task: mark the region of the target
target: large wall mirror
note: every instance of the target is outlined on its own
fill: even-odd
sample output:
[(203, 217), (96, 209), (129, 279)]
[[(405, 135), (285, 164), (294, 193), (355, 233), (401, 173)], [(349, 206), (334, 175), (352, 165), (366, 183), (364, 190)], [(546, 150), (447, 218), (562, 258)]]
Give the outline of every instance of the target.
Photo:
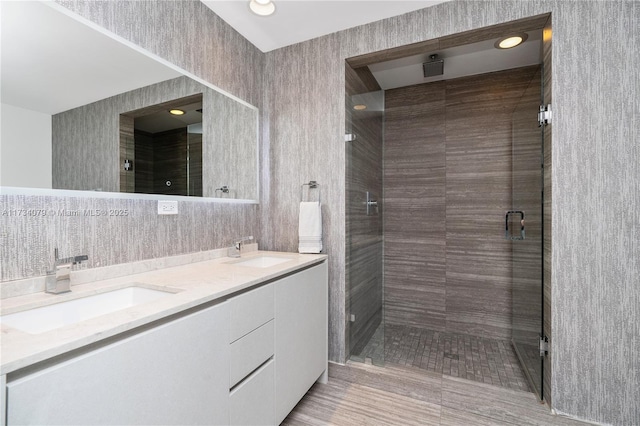
[[(1, 28), (2, 123), (0, 187), (38, 188), (192, 196), (258, 202), (258, 109), (183, 71), (78, 17), (53, 2), (0, 2)], [(171, 109), (182, 109), (185, 113), (183, 118), (169, 114)], [(167, 143), (171, 132), (180, 134)]]

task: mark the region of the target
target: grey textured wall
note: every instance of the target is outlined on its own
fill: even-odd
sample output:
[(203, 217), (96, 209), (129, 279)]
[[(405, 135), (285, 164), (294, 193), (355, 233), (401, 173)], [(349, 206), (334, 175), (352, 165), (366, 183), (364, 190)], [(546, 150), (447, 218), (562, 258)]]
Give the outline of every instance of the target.
[(334, 34), (266, 54), (266, 115), (269, 128), (270, 201), (263, 212), (265, 239), (272, 248), (295, 249), (295, 229), (288, 224), (295, 220), (297, 200), (296, 189), (310, 174), (325, 185), (325, 238), (330, 256), (330, 358), (336, 360), (345, 360), (344, 235), (344, 94), (344, 58), (549, 12), (553, 14), (554, 45), (552, 54), (554, 99), (552, 203), (553, 256), (551, 277), (554, 345), (551, 351), (553, 404), (558, 411), (585, 419), (616, 424), (634, 424), (640, 417), (637, 390), (640, 386), (640, 362), (634, 354), (640, 353), (640, 315), (638, 184), (638, 82), (639, 3), (630, 1), (455, 1)]
[(271, 52), (266, 55), (265, 90), (265, 117), (269, 120), (262, 125), (269, 127), (269, 142), (264, 148), (269, 160), (267, 181), (262, 205), (263, 223), (263, 240), (266, 248), (285, 251), (298, 251), (298, 214), (301, 184), (314, 179), (321, 185), (324, 253), (328, 254), (330, 290), (329, 297), (329, 355), (332, 360), (345, 361), (345, 233), (345, 154), (344, 139), (345, 71), (337, 36), (331, 35)]
[[(640, 169), (639, 129), (640, 125), (640, 54), (640, 2), (570, 2), (557, 4), (553, 18), (553, 92), (554, 112), (552, 157), (552, 334), (552, 380), (553, 406), (559, 411), (602, 422), (624, 425), (640, 423)], [(593, 104), (606, 113), (594, 111)]]
[(228, 246), (240, 235), (253, 235), (259, 239), (258, 204), (230, 204), (182, 201), (178, 203), (179, 215), (158, 216), (157, 211), (157, 201), (104, 198), (87, 198), (47, 196), (1, 195), (0, 200), (0, 211), (31, 212), (41, 212), (34, 216), (11, 215), (1, 217), (3, 231), (0, 235), (2, 248), (1, 264), (2, 282), (27, 277), (44, 275), (52, 266), (54, 249), (58, 248), (61, 257), (82, 254), (89, 255), (87, 267), (97, 267), (208, 250)]

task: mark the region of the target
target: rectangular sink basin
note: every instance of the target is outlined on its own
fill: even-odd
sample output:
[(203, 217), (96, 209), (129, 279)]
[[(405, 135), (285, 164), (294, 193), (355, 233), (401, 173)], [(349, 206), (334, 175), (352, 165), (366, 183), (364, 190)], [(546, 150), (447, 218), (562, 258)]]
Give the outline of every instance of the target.
[(37, 334), (90, 319), (95, 317), (156, 300), (175, 293), (136, 286), (131, 286), (125, 288), (75, 299), (1, 316), (0, 323), (30, 334)]
[(238, 266), (243, 266), (252, 267), (265, 268), (273, 266), (293, 260), (289, 258), (266, 256), (259, 256), (257, 257), (253, 257), (245, 260), (235, 261), (231, 263)]

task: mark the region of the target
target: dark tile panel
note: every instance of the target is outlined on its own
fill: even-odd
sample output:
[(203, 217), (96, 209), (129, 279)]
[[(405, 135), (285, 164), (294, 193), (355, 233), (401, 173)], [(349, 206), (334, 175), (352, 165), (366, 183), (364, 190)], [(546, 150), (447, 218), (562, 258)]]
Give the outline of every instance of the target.
[(512, 138), (511, 115), (530, 81), (534, 68), (518, 69), (452, 80), (447, 83), (446, 114), (446, 188), (447, 266), (447, 331), (506, 339), (511, 338), (512, 301), (512, 271), (511, 242), (504, 240), (504, 214), (512, 207)]
[(511, 242), (504, 240), (504, 215), (511, 205), (512, 170), (511, 115), (531, 79), (533, 67), (386, 91), (384, 166), (385, 204), (385, 319), (391, 324), (407, 324), (439, 330), (446, 330), (504, 339), (511, 338), (511, 296)]

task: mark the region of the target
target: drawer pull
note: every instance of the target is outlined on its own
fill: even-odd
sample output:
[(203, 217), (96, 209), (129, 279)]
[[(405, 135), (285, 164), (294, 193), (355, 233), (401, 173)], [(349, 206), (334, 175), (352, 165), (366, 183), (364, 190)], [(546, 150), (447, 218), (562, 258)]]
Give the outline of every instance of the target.
[(230, 394), (233, 394), (235, 390), (243, 384), (251, 379), (255, 376), (259, 374), (265, 367), (266, 369), (267, 364), (271, 362), (274, 358), (272, 355), (271, 357), (264, 362), (260, 365), (254, 370), (232, 387), (230, 389)]

